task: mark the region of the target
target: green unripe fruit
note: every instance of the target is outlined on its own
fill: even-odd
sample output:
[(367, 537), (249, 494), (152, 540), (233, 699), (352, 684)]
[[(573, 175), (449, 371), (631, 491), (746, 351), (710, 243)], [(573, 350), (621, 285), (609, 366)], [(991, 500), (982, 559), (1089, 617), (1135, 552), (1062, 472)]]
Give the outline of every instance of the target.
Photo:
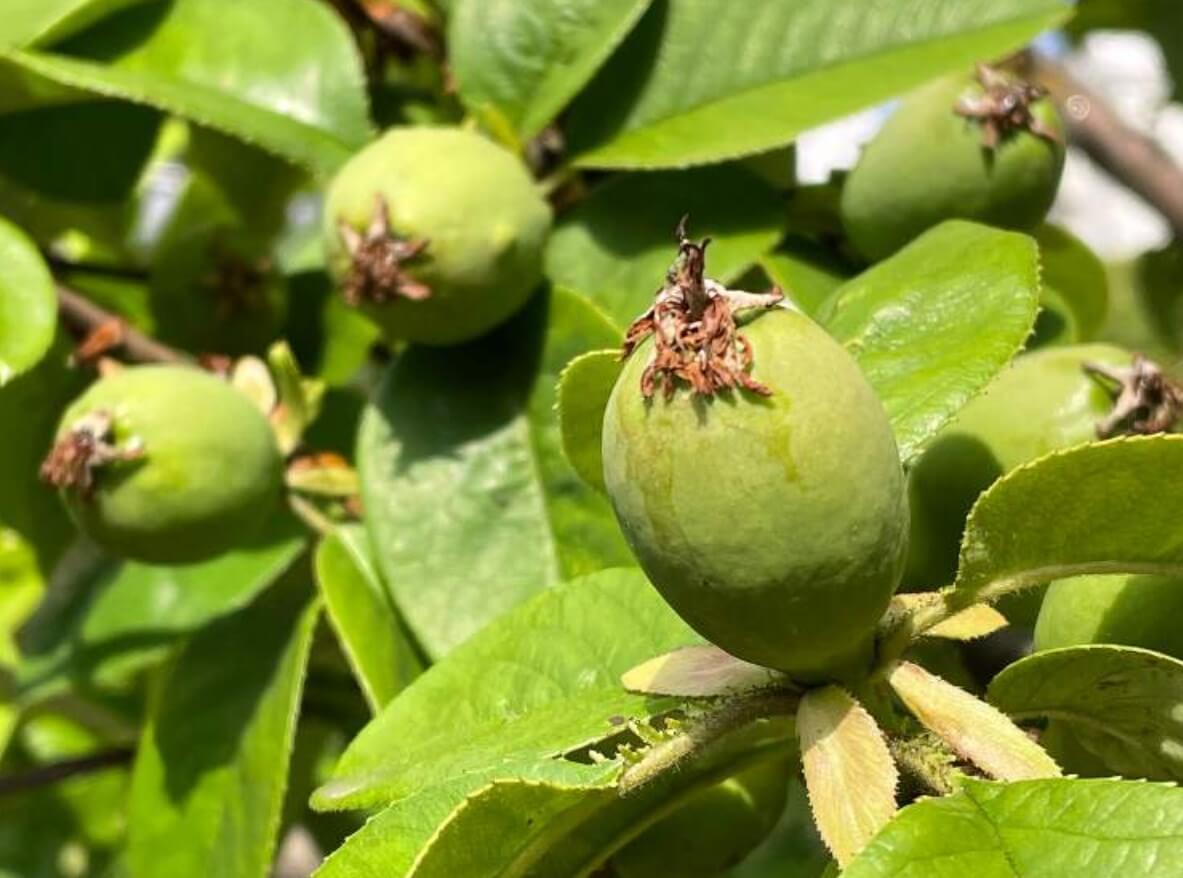
[(651, 878), (663, 875), (681, 878), (715, 878), (741, 862), (772, 830), (785, 807), (790, 776), (790, 764), (786, 761), (758, 764), (719, 784), (700, 791), (617, 853), (612, 860), (613, 872), (621, 878)]
[(524, 167), (513, 155), (476, 133), (445, 127), (395, 128), (354, 156), (335, 177), (327, 193), (324, 233), (330, 269), (350, 300), (355, 301), (380, 325), (389, 339), (442, 345), (458, 343), (483, 334), (507, 318), (523, 304), (542, 279), (542, 251), (552, 220), (550, 208)]
[(841, 201), (842, 222), (851, 241), (865, 258), (874, 261), (890, 255), (924, 231), (946, 220), (960, 218), (1023, 231), (1035, 228), (1046, 215), (1054, 200), (1064, 164), (1063, 125), (1051, 101), (1045, 98), (1030, 104), (1034, 118), (1061, 139), (1059, 143), (1026, 130), (1014, 130), (1003, 136), (993, 150), (984, 146), (982, 122), (959, 115), (954, 109), (962, 99), (981, 99), (983, 87), (965, 76), (939, 80), (909, 95), (868, 145), (845, 183)]
[(1089, 644), (1113, 644), (1146, 648), (1183, 660), (1183, 579), (1171, 576), (1126, 574), (1122, 575), (1086, 575), (1053, 582), (1048, 589), (1035, 628), (1035, 650), (1042, 650)]
[(63, 494), (68, 509), (80, 528), (101, 546), (121, 556), (154, 563), (188, 563), (211, 557), (249, 539), (277, 508), (284, 463), (268, 420), (247, 397), (219, 378), (190, 367), (146, 366), (124, 369), (95, 383), (67, 409), (62, 419), (55, 454), (96, 419), (106, 427), (87, 437), (113, 448), (107, 460), (98, 459), (89, 476), (94, 484), (65, 486)]
[(761, 314), (741, 329), (755, 354), (751, 377), (770, 388), (768, 398), (736, 391), (709, 397), (694, 396), (684, 385), (670, 398), (643, 399), (640, 387), (653, 339), (631, 356), (610, 397), (603, 424), (604, 479), (621, 528), (647, 575), (666, 600), (698, 632), (733, 655), (807, 679), (842, 674), (866, 658), (872, 633), (899, 580), (906, 544), (907, 514), (904, 482), (893, 435), (884, 409), (847, 351), (802, 313), (780, 309)]
[(969, 511), (981, 493), (1006, 472), (1047, 453), (1096, 439), (1096, 424), (1112, 409), (1112, 398), (1105, 388), (1082, 370), (1086, 361), (1128, 367), (1132, 355), (1119, 348), (1101, 343), (1045, 349), (1019, 357), (1013, 366), (998, 376), (981, 395), (970, 402), (931, 445), (910, 472), (909, 491), (912, 526), (907, 569), (904, 580), (906, 587), (933, 588), (949, 584), (956, 572), (959, 545)]

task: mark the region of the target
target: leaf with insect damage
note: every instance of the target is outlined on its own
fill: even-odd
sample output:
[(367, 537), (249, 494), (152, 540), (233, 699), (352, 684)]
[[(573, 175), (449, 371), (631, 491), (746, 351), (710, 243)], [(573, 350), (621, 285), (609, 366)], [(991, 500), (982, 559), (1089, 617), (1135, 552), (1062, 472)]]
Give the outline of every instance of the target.
[(651, 659), (631, 669), (622, 676), (622, 685), (631, 692), (686, 697), (711, 697), (740, 694), (785, 685), (788, 679), (777, 671), (741, 660), (710, 644), (702, 644), (682, 648)]
[(903, 702), (923, 725), (943, 740), (953, 751), (991, 776), (1003, 780), (1020, 780), (1060, 776), (1060, 770), (1053, 759), (1033, 740), (997, 709), (910, 662), (899, 662), (889, 673), (888, 682)]
[(797, 728), (807, 789), (815, 820), (824, 841), (841, 865), (846, 865), (896, 813), (895, 793), (898, 774), (885, 740), (874, 720), (848, 693), (835, 685), (808, 691), (801, 699), (797, 714)]

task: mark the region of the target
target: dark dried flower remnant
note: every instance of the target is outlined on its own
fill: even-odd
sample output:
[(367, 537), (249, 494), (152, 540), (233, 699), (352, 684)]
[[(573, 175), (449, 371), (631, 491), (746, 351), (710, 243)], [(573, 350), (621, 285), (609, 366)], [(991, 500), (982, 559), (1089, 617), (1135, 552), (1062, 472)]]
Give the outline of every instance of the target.
[(1117, 391), (1113, 409), (1096, 427), (1097, 437), (1104, 439), (1119, 435), (1138, 434), (1147, 435), (1165, 432), (1173, 429), (1183, 411), (1183, 389), (1172, 382), (1157, 365), (1140, 354), (1136, 354), (1130, 367), (1118, 368), (1101, 363), (1089, 362), (1083, 365), (1085, 372), (1104, 379), (1116, 386)]
[(425, 253), (429, 242), (423, 239), (409, 239), (401, 237), (390, 228), (388, 207), (384, 198), (378, 194), (375, 199), (375, 209), (369, 226), (363, 235), (343, 221), (338, 224), (339, 232), (351, 259), (350, 268), (343, 285), (343, 295), (348, 304), (356, 306), (364, 302), (381, 303), (400, 297), (419, 302), (430, 297), (432, 292), (429, 286), (416, 280), (407, 273), (405, 264)]
[(655, 298), (654, 305), (629, 326), (622, 348), (622, 358), (627, 357), (650, 335), (654, 335), (654, 350), (641, 378), (641, 391), (645, 398), (652, 398), (659, 384), (666, 399), (674, 396), (678, 379), (686, 382), (696, 394), (705, 396), (740, 387), (761, 395), (771, 395), (771, 390), (750, 376), (753, 355), (750, 343), (737, 329), (736, 315), (740, 310), (769, 308), (780, 304), (784, 298), (779, 288), (760, 294), (731, 290), (705, 276), (705, 254), (710, 238), (697, 245), (686, 238), (684, 218), (677, 230), (679, 252)]
[(76, 490), (81, 497), (88, 499), (94, 494), (96, 470), (115, 461), (133, 460), (143, 456), (144, 450), (141, 444), (133, 439), (121, 448), (111, 443), (114, 421), (109, 411), (97, 410), (84, 416), (54, 444), (40, 468), (40, 476), (43, 481), (57, 488)]
[(979, 96), (964, 96), (954, 105), (954, 113), (982, 123), (982, 146), (992, 151), (1014, 131), (1025, 130), (1052, 143), (1060, 143), (1061, 139), (1058, 133), (1047, 126), (1032, 113), (1032, 105), (1048, 96), (1044, 88), (1009, 76), (985, 64), (978, 64), (976, 76), (985, 93)]

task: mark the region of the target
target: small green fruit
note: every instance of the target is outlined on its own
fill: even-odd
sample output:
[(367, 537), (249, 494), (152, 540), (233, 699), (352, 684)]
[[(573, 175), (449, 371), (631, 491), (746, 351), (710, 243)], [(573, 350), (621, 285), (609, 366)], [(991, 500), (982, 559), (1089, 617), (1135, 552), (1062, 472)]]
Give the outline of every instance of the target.
[(831, 677), (866, 659), (873, 630), (898, 584), (906, 545), (907, 508), (903, 477), (891, 428), (881, 404), (847, 351), (805, 316), (792, 310), (765, 311), (741, 328), (755, 360), (750, 378), (771, 392), (766, 398), (738, 389), (710, 396), (696, 395), (683, 383), (667, 397), (645, 398), (641, 389), (654, 339), (632, 354), (612, 393), (603, 421), (604, 482), (623, 532), (651, 581), (678, 613), (706, 638), (738, 657), (807, 678)]
[(651, 878), (662, 875), (683, 878), (715, 878), (741, 862), (772, 830), (785, 807), (791, 774), (790, 762), (785, 760), (758, 764), (716, 785), (700, 791), (617, 853), (612, 860), (613, 872), (621, 878)]
[(929, 228), (949, 219), (961, 218), (1019, 230), (1034, 229), (1047, 214), (1057, 191), (1065, 157), (1063, 126), (1050, 99), (1036, 99), (1029, 105), (1034, 125), (1044, 136), (1024, 128), (1000, 134), (996, 147), (987, 146), (989, 120), (967, 118), (955, 108), (983, 100), (989, 93), (981, 84), (960, 76), (936, 81), (907, 97), (864, 151), (845, 183), (841, 203), (842, 224), (857, 250), (870, 261), (885, 258)]
[(1083, 363), (1092, 362), (1122, 367), (1130, 365), (1130, 353), (1104, 343), (1044, 349), (1018, 358), (1012, 367), (998, 376), (983, 393), (962, 409), (955, 422), (940, 434), (909, 473), (909, 491), (912, 525), (905, 588), (934, 588), (949, 584), (956, 572), (958, 551), (967, 515), (980, 494), (997, 479), (1014, 468), (1053, 451), (1096, 439), (1096, 428), (1113, 407), (1112, 397), (1101, 384), (1083, 371)]
[(1178, 577), (1141, 574), (1121, 575), (1087, 575), (1053, 582), (1048, 589), (1035, 628), (1035, 647), (1036, 651), (1087, 644), (1113, 644), (1146, 648), (1183, 660), (1183, 631), (1179, 623), (1183, 615), (1183, 581)]
[(79, 527), (100, 545), (121, 556), (154, 563), (187, 563), (209, 558), (249, 539), (274, 509), (282, 483), (283, 462), (270, 425), (258, 408), (245, 396), (219, 378), (196, 369), (172, 366), (147, 366), (124, 369), (95, 383), (65, 411), (54, 448), (42, 468), (43, 478), (63, 488), (64, 501)]
[(522, 164), (511, 154), (478, 134), (454, 128), (411, 127), (394, 129), (355, 155), (339, 172), (328, 190), (325, 214), (325, 238), (331, 271), (350, 302), (360, 305), (381, 326), (389, 339), (442, 345), (458, 343), (482, 335), (521, 307), (542, 279), (542, 251), (551, 223), (551, 210)]

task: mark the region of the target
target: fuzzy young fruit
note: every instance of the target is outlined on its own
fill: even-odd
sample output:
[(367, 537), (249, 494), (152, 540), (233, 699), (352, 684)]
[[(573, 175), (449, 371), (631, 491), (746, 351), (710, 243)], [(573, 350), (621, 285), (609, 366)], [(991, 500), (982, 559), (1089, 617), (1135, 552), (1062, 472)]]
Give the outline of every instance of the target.
[[(710, 384), (689, 387), (672, 377), (669, 352), (650, 338), (632, 354), (612, 392), (605, 414), (602, 441), (605, 484), (625, 536), (650, 580), (677, 612), (702, 635), (735, 656), (812, 680), (855, 671), (868, 657), (871, 635), (899, 580), (906, 546), (907, 514), (904, 481), (891, 428), (882, 405), (846, 350), (803, 314), (780, 308), (762, 313), (743, 326), (738, 344), (751, 358), (751, 375), (732, 374), (712, 393)], [(701, 381), (694, 356), (684, 361), (693, 381)], [(714, 372), (736, 365), (727, 359), (707, 365)], [(658, 343), (665, 334), (658, 297)], [(667, 389), (665, 394), (653, 394), (655, 379)]]
[(981, 492), (1010, 470), (1053, 451), (1096, 439), (1097, 426), (1113, 409), (1113, 398), (1101, 383), (1084, 372), (1083, 365), (1089, 362), (1116, 367), (1130, 366), (1131, 354), (1119, 348), (1101, 343), (1045, 349), (1019, 357), (1011, 368), (999, 375), (984, 392), (961, 410), (956, 421), (940, 434), (909, 473), (909, 492), (912, 523), (905, 587), (930, 589), (949, 584), (956, 572), (958, 551), (967, 515)]
[(682, 878), (715, 878), (741, 862), (772, 830), (785, 807), (792, 769), (788, 761), (758, 764), (714, 786), (701, 790), (622, 849), (612, 859), (613, 873), (623, 878), (650, 878), (659, 874)]
[(551, 210), (522, 164), (510, 153), (476, 133), (444, 127), (395, 128), (354, 156), (335, 177), (327, 193), (324, 232), (330, 268), (349, 302), (359, 305), (380, 325), (389, 339), (441, 345), (458, 343), (484, 334), (522, 306), (541, 280), (542, 249), (551, 225)]
[[(976, 82), (961, 76), (936, 81), (907, 97), (867, 147), (845, 182), (840, 203), (844, 228), (857, 250), (870, 261), (885, 258), (927, 229), (949, 219), (961, 218), (1024, 231), (1035, 227), (1045, 217), (1055, 197), (1064, 164), (1063, 126), (1051, 101), (1025, 86), (989, 70)], [(1020, 118), (992, 113), (1017, 105)]]
[(62, 419), (55, 445), (42, 467), (43, 479), (61, 487), (66, 506), (81, 529), (103, 547), (121, 556), (154, 563), (188, 563), (212, 557), (250, 538), (266, 518), (276, 512), (284, 464), (268, 420), (248, 398), (216, 376), (189, 367), (145, 366), (125, 369), (97, 381), (67, 409)]
[(1089, 575), (1055, 581), (1048, 589), (1035, 628), (1035, 647), (1036, 651), (1088, 644), (1113, 644), (1146, 648), (1183, 660), (1183, 633), (1178, 622), (1183, 616), (1183, 581), (1180, 577), (1143, 574)]

